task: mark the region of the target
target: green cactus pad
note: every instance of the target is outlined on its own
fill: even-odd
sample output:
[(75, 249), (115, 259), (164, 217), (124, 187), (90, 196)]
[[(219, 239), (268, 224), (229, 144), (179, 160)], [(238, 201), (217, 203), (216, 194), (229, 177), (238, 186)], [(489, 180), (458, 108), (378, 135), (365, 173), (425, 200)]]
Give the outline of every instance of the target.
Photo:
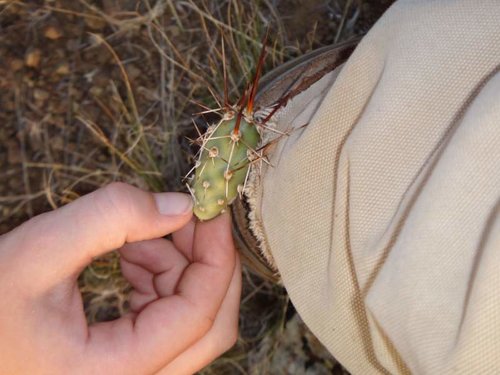
[(217, 124), (211, 127), (204, 136), (201, 153), (195, 171), (195, 175), (192, 185), (192, 189), (195, 198), (194, 213), (201, 220), (208, 220), (217, 216), (226, 210), (228, 206), (236, 197), (243, 187), (252, 159), (255, 159), (256, 148), (261, 137), (254, 124), (242, 118), (238, 134), (234, 133), (236, 118), (231, 119), (223, 119)]

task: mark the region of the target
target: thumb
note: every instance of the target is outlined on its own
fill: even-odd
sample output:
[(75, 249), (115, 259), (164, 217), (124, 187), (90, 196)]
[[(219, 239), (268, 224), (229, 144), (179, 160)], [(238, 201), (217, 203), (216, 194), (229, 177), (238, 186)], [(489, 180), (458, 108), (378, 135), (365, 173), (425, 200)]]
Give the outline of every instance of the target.
[(123, 183), (113, 183), (54, 211), (40, 215), (28, 221), (8, 234), (2, 240), (2, 245), (15, 256), (17, 264), (23, 264), (23, 271), (33, 284), (37, 282), (54, 284), (68, 277), (76, 277), (83, 267), (90, 263), (92, 258), (121, 247), (126, 243), (161, 237), (181, 228), (190, 220), (192, 213), (192, 200), (188, 195), (180, 193), (150, 193)]

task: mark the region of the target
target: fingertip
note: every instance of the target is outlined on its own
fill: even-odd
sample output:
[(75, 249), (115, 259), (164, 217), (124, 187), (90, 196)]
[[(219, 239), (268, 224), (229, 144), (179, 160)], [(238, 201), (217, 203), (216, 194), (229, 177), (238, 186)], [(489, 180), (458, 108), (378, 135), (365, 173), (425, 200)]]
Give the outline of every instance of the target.
[(194, 260), (203, 262), (209, 264), (213, 264), (226, 265), (234, 263), (235, 250), (234, 245), (231, 228), (231, 219), (229, 213), (225, 213), (206, 222), (199, 222), (196, 227), (194, 245)]
[(216, 227), (217, 231), (231, 234), (231, 217), (229, 213), (225, 212), (220, 215), (210, 220), (206, 221), (199, 221), (197, 225), (203, 228), (211, 228), (211, 230), (215, 230)]
[(184, 216), (190, 219), (192, 215), (192, 211), (193, 203), (192, 199), (189, 195), (182, 193), (176, 193), (168, 192), (166, 193), (157, 193), (153, 194), (158, 212), (162, 215), (167, 216)]

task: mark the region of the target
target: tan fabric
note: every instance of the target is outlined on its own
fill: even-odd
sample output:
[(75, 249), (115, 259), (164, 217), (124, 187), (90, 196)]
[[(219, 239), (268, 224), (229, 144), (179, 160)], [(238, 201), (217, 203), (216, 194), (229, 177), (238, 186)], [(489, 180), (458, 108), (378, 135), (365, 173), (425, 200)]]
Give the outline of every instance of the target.
[(317, 85), (292, 102), (277, 118), (277, 126), (283, 130), (309, 122), (308, 126), (282, 138), (271, 158), (274, 167), (264, 168), (263, 175), (261, 216), (266, 239), (293, 302), (303, 319), (339, 361), (355, 374), (395, 373), (436, 374), (500, 374), (500, 1), (399, 1), (388, 11), (363, 40), (317, 107), (324, 95)]

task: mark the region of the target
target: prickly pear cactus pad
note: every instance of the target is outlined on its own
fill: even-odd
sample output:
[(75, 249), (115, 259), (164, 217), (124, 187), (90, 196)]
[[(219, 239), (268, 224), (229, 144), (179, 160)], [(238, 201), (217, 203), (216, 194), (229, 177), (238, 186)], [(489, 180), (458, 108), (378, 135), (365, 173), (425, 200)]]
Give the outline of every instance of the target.
[(200, 153), (195, 170), (195, 174), (191, 189), (195, 199), (194, 210), (195, 215), (201, 220), (208, 220), (217, 216), (226, 210), (228, 206), (243, 190), (252, 161), (259, 156), (256, 151), (260, 136), (255, 123), (251, 119), (229, 113), (216, 124), (211, 126), (203, 136)]
[[(195, 173), (189, 189), (194, 199), (194, 214), (201, 220), (209, 220), (224, 212), (238, 194), (242, 195), (250, 169), (253, 160), (261, 155), (255, 150), (260, 141), (260, 135), (256, 125), (264, 126), (265, 121), (258, 123), (254, 119), (254, 101), (265, 55), (265, 49), (269, 28), (262, 41), (262, 47), (255, 73), (250, 89), (245, 91), (236, 106), (229, 104), (228, 95), (226, 70), (224, 64), (224, 107), (216, 111), (221, 115), (221, 120), (216, 124), (210, 126), (204, 134), (199, 136), (198, 143), (200, 147), (197, 161), (194, 168)], [(224, 43), (222, 43), (223, 60), (225, 60)]]

